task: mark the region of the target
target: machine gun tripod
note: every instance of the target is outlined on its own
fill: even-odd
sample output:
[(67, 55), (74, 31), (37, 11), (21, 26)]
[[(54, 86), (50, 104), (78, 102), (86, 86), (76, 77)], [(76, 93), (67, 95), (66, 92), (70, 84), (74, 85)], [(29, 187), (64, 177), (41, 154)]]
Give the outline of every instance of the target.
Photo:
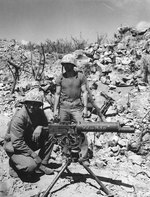
[(129, 133), (134, 133), (134, 128), (123, 126), (123, 127), (118, 123), (120, 122), (94, 122), (96, 123), (90, 122), (84, 122), (76, 124), (70, 124), (63, 122), (65, 123), (50, 123), (47, 128), (43, 128), (48, 130), (53, 136), (53, 143), (55, 143), (59, 144), (62, 148), (62, 152), (65, 156), (66, 157), (66, 161), (62, 168), (42, 196), (43, 197), (47, 197), (50, 191), (53, 187), (64, 171), (67, 170), (67, 172), (70, 172), (68, 168), (68, 167), (74, 160), (75, 157), (76, 161), (80, 163), (88, 172), (95, 180), (100, 186), (100, 189), (106, 193), (108, 197), (114, 197), (98, 178), (84, 162), (84, 160), (80, 155), (80, 151), (82, 150), (81, 145), (85, 138), (85, 132), (108, 132)]
[[(71, 148), (66, 156), (66, 161), (64, 165), (63, 166), (60, 171), (53, 180), (52, 182), (43, 194), (42, 197), (47, 197), (50, 192), (50, 191), (53, 187), (57, 181), (61, 176), (62, 174), (65, 170), (70, 174), (71, 174), (70, 169), (69, 171), (68, 167), (74, 160), (72, 154), (73, 154)], [(84, 160), (77, 159), (79, 160), (76, 161), (78, 161), (80, 165), (82, 165), (91, 176), (91, 177), (95, 179), (95, 180), (100, 186), (100, 190), (101, 190), (106, 194), (107, 194), (108, 197), (114, 197), (114, 195), (110, 193), (110, 192), (99, 179), (92, 171), (84, 162)]]

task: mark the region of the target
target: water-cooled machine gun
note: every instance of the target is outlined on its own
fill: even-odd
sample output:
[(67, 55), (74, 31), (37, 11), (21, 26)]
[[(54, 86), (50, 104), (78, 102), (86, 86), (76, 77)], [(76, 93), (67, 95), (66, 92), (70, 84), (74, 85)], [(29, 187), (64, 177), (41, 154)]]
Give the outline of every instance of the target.
[(113, 197), (113, 195), (104, 185), (99, 179), (84, 162), (85, 161), (79, 158), (79, 154), (81, 150), (81, 145), (84, 139), (86, 131), (87, 132), (103, 132), (103, 133), (107, 132), (128, 133), (134, 133), (134, 128), (127, 126), (122, 126), (117, 122), (84, 122), (77, 124), (71, 124), (67, 122), (62, 122), (64, 123), (49, 123), (48, 127), (43, 128), (46, 129), (53, 135), (53, 141), (54, 145), (55, 143), (59, 144), (62, 148), (62, 152), (66, 157), (66, 161), (64, 165), (63, 165), (61, 169), (52, 182), (43, 194), (42, 197), (47, 197), (53, 187), (59, 178), (65, 170), (69, 173), (71, 173), (68, 167), (71, 163), (75, 161), (74, 158), (74, 152), (76, 152), (77, 157), (77, 161), (75, 162), (79, 162), (95, 180), (100, 186), (100, 189), (108, 195), (106, 196)]

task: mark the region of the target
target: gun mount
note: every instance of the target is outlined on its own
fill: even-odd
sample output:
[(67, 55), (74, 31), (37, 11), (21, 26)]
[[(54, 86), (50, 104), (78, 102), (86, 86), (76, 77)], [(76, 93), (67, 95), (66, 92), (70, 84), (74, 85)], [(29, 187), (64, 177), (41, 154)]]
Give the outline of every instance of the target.
[[(50, 133), (54, 136), (54, 140), (53, 143), (57, 143), (63, 148), (63, 152), (66, 156), (66, 163), (65, 163), (60, 171), (46, 190), (41, 197), (47, 197), (53, 187), (62, 174), (65, 170), (71, 174), (70, 170), (68, 168), (72, 161), (74, 161), (73, 156), (73, 150), (77, 150), (77, 153), (81, 152), (80, 151), (80, 146), (83, 140), (84, 136), (84, 132), (105, 132), (132, 133), (134, 132), (134, 128), (123, 126), (125, 127), (121, 127), (121, 125), (117, 122), (84, 122), (77, 124), (70, 124), (66, 122), (62, 123), (49, 123), (48, 127), (44, 129), (48, 129)], [(77, 162), (82, 165), (96, 182), (100, 185), (100, 189), (104, 191), (104, 193), (106, 193), (108, 197), (114, 197), (114, 196), (104, 185), (99, 179), (84, 162), (85, 161), (79, 158), (78, 158)]]

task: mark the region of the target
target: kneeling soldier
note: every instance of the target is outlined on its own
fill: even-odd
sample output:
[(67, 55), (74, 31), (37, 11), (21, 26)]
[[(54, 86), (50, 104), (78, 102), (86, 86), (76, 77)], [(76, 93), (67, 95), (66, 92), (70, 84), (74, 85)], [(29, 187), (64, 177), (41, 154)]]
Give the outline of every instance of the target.
[[(53, 145), (52, 144), (52, 136), (41, 128), (48, 125), (47, 119), (42, 109), (41, 108), (43, 104), (43, 96), (38, 89), (32, 89), (27, 93), (21, 109), (17, 111), (10, 122), (8, 130), (6, 135), (4, 147), (9, 157), (10, 171), (10, 175), (15, 177), (18, 175), (24, 176), (31, 175), (39, 173), (46, 174), (53, 174), (54, 172), (53, 170), (47, 167), (48, 161), (49, 161)], [(36, 150), (39, 150), (39, 154), (35, 153)]]

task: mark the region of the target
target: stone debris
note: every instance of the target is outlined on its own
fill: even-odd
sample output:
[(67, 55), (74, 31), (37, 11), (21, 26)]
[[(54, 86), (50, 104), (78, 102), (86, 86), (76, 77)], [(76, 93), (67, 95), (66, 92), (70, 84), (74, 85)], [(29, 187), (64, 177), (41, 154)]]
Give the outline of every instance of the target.
[[(107, 101), (105, 97), (101, 95), (102, 91), (115, 101), (109, 106), (105, 115), (106, 121), (111, 122), (119, 121), (121, 125), (131, 126), (135, 127), (135, 134), (105, 133), (87, 133), (90, 147), (94, 154), (90, 165), (92, 170), (105, 181), (104, 183), (109, 190), (113, 191), (116, 197), (139, 197), (141, 196), (146, 197), (150, 196), (149, 188), (147, 187), (150, 183), (150, 161), (149, 163), (150, 140), (149, 127), (150, 119), (149, 108), (150, 110), (149, 96), (150, 88), (149, 81), (145, 81), (142, 72), (142, 57), (144, 52), (149, 49), (150, 29), (139, 30), (129, 27), (121, 27), (116, 34), (113, 41), (105, 43), (97, 43), (91, 44), (83, 50), (77, 50), (73, 53), (77, 60), (77, 71), (82, 72), (86, 75), (90, 90), (93, 98), (98, 107), (102, 108)], [(10, 94), (12, 83), (12, 77), (6, 64), (6, 60), (14, 57), (13, 61), (18, 65), (21, 56), (30, 60), (31, 56), (31, 52), (25, 49), (20, 43), (15, 40), (1, 40), (0, 41), (0, 196), (15, 197), (38, 196), (46, 189), (54, 177), (45, 175), (36, 183), (27, 183), (23, 182), (19, 179), (14, 179), (9, 176), (8, 169), (8, 158), (2, 147), (8, 122), (17, 109), (21, 106), (21, 102), (27, 92), (34, 83), (33, 77), (30, 72), (31, 63), (26, 64), (27, 73), (24, 68), (20, 74), (20, 78), (16, 85), (14, 93)], [(93, 180), (88, 177), (85, 184), (82, 180), (87, 172), (78, 165), (74, 164), (75, 166), (71, 165), (69, 168), (77, 173), (78, 182), (70, 183), (67, 178), (60, 178), (53, 190), (52, 196), (58, 197), (63, 196), (78, 196), (90, 196), (95, 197), (99, 196), (96, 191), (98, 187)], [(46, 115), (50, 121), (53, 117), (52, 111), (55, 87), (55, 79), (61, 72), (61, 59), (59, 54), (46, 54), (46, 63), (43, 77), (40, 84), (45, 92), (45, 99), (44, 106)], [(92, 122), (99, 121), (98, 115), (89, 107), (88, 116), (87, 120)], [(33, 60), (35, 64), (39, 61), (39, 54), (36, 48), (33, 52)], [(53, 153), (54, 161), (57, 157), (57, 153)], [(51, 88), (49, 91), (47, 87), (48, 83)], [(50, 100), (49, 104), (46, 98)]]

